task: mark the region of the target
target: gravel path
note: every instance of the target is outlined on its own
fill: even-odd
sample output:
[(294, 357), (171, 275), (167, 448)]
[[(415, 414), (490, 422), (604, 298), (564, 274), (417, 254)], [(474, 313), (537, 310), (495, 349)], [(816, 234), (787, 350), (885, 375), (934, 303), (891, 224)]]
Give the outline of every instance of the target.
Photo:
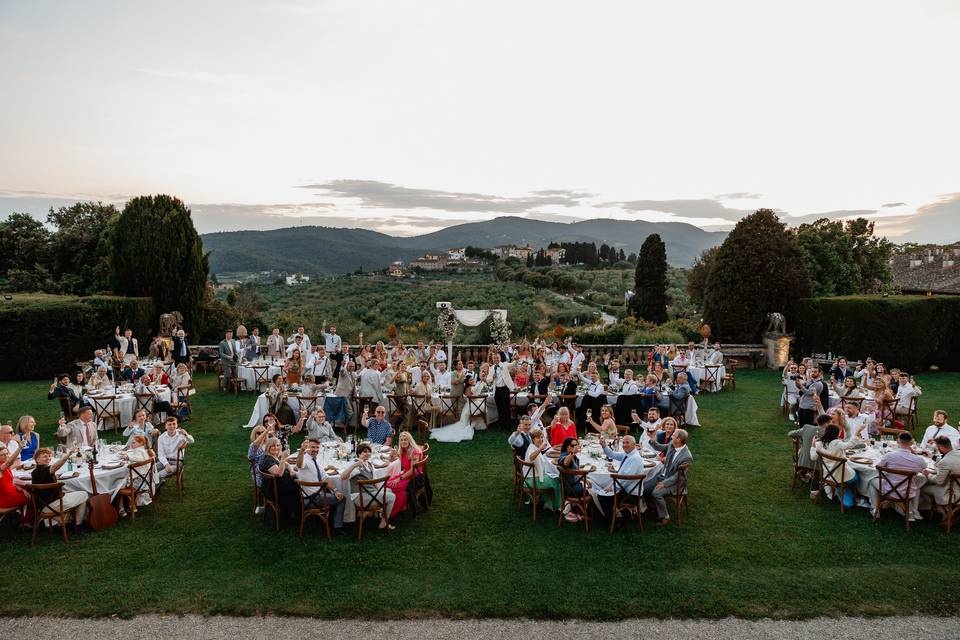
[(682, 638), (709, 640), (795, 639), (802, 638), (840, 640), (858, 638), (899, 638), (954, 639), (960, 637), (960, 618), (908, 617), (863, 619), (859, 618), (820, 618), (803, 621), (747, 621), (735, 619), (712, 621), (627, 621), (612, 623), (594, 623), (574, 621), (480, 620), (457, 621), (443, 619), (371, 622), (352, 620), (327, 621), (297, 618), (252, 618), (150, 615), (131, 619), (84, 619), (28, 618), (0, 619), (4, 640), (79, 638), (112, 638), (156, 640), (167, 638), (228, 639), (282, 637), (317, 637), (326, 640), (354, 640), (364, 638), (469, 640), (478, 639), (512, 640), (519, 638), (630, 640), (675, 640)]

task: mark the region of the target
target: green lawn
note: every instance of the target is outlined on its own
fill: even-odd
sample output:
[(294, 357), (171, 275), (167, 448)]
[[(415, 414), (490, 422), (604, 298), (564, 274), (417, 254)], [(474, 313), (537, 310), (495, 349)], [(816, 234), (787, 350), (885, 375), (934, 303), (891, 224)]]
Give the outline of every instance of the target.
[[(0, 615), (55, 614), (93, 616), (150, 612), (392, 617), (413, 616), (587, 618), (642, 616), (671, 617), (803, 617), (826, 614), (958, 613), (960, 531), (948, 536), (926, 521), (908, 533), (892, 513), (873, 526), (865, 509), (841, 514), (835, 503), (812, 504), (805, 489), (789, 490), (790, 448), (776, 403), (780, 383), (772, 373), (742, 371), (737, 391), (701, 399), (701, 427), (692, 433), (691, 515), (681, 528), (626, 530), (611, 536), (600, 526), (589, 533), (546, 517), (532, 525), (527, 508), (519, 512), (510, 504), (511, 476), (504, 433), (484, 433), (468, 444), (433, 444), (431, 474), (436, 496), (433, 511), (414, 521), (404, 516), (394, 534), (372, 533), (361, 542), (346, 534), (328, 542), (317, 527), (301, 540), (293, 529), (276, 533), (251, 511), (250, 484), (244, 459), (249, 433), (238, 426), (247, 419), (253, 398), (217, 395), (211, 377), (200, 377), (192, 431), (198, 439), (188, 458), (187, 491), (181, 500), (169, 486), (161, 491), (159, 517), (147, 509), (134, 528), (126, 518), (115, 529), (99, 533), (81, 532), (66, 546), (54, 536), (45, 536), (31, 549), (28, 535), (4, 523), (0, 530), (5, 569), (0, 585)], [(29, 412), (39, 419), (43, 440), (49, 444), (58, 406), (45, 400), (46, 382), (0, 384), (0, 415), (5, 421)], [(921, 410), (928, 417), (935, 407), (959, 415), (958, 374), (923, 375)]]

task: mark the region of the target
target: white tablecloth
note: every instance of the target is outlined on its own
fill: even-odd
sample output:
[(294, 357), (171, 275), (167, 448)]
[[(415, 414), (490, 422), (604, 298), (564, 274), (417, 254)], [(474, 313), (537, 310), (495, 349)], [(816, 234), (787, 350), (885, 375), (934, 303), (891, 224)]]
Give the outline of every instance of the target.
[[(252, 391), (256, 389), (256, 375), (253, 365), (244, 365), (242, 364), (237, 367), (237, 376), (243, 380), (244, 389)], [(267, 367), (267, 374), (265, 379), (269, 383), (272, 377), (277, 374), (283, 374), (282, 365), (274, 365), (272, 364)], [(259, 370), (262, 371), (261, 367)]]
[[(120, 415), (121, 422), (120, 427), (121, 430), (131, 422), (136, 405), (136, 396), (132, 393), (117, 393), (116, 408)], [(171, 402), (171, 392), (169, 387), (163, 386), (150, 387), (152, 393), (161, 401)], [(105, 424), (102, 421), (98, 423), (98, 430), (112, 429), (113, 425), (109, 423)], [(92, 405), (96, 396), (88, 395)]]
[[(266, 393), (263, 393), (258, 396), (250, 419), (247, 424), (243, 425), (246, 428), (251, 429), (262, 422), (263, 417), (269, 413), (270, 404)], [(299, 420), (300, 410), (300, 402), (298, 396), (288, 396), (286, 400), (287, 404), (293, 411), (295, 419)], [(319, 396), (317, 400), (318, 404), (322, 407), (323, 399), (324, 396)]]
[[(100, 456), (100, 463), (93, 469), (98, 493), (110, 495), (111, 500), (115, 499), (119, 490), (128, 485), (129, 475), (127, 464), (114, 454), (105, 453)], [(64, 481), (64, 492), (72, 492), (81, 491), (93, 495), (93, 488), (90, 477), (89, 468), (83, 464), (76, 466), (73, 471), (67, 471), (68, 464), (63, 464), (57, 475), (58, 480)], [(29, 482), (31, 477), (31, 471), (18, 470), (14, 473), (16, 478)], [(149, 504), (149, 496), (141, 498), (138, 504)], [(111, 466), (116, 468), (106, 469), (101, 465)]]

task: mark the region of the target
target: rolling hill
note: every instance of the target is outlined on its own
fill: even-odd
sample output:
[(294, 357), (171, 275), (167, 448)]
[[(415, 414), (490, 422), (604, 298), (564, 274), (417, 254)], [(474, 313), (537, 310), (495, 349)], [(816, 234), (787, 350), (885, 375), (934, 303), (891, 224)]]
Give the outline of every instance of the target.
[(625, 253), (636, 252), (649, 234), (658, 232), (666, 243), (668, 261), (675, 266), (689, 266), (699, 253), (722, 242), (726, 234), (722, 232), (708, 232), (688, 224), (600, 219), (571, 223), (550, 222), (516, 217), (500, 217), (492, 220), (458, 225), (420, 236), (396, 237), (368, 230), (307, 226), (264, 231), (221, 232), (202, 235), (205, 249), (210, 252), (211, 272), (278, 270), (311, 274), (332, 274), (350, 272), (359, 268), (380, 269), (397, 260), (409, 261), (426, 251), (437, 251), (467, 245), (490, 248), (500, 245), (528, 243), (535, 247), (545, 246), (551, 242), (593, 242), (623, 249)]

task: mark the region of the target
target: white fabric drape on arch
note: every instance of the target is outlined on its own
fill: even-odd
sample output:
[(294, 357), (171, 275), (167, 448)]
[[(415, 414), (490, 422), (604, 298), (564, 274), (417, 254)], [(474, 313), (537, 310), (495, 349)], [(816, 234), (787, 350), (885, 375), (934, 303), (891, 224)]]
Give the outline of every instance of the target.
[(502, 309), (493, 309), (491, 310), (454, 310), (454, 313), (459, 323), (465, 326), (470, 327), (480, 326), (488, 317), (495, 314), (499, 315), (505, 320), (507, 316), (507, 311)]

